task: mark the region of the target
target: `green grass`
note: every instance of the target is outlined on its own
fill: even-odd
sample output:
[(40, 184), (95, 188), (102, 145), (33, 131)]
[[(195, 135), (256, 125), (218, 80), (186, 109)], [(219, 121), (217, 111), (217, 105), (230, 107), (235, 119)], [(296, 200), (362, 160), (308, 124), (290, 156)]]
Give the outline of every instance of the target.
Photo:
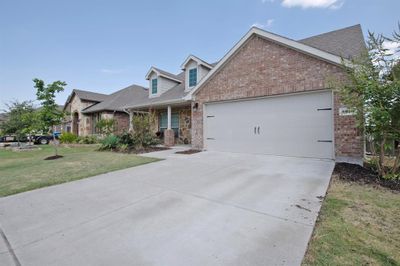
[(88, 147), (65, 147), (59, 148), (59, 154), (65, 157), (55, 160), (45, 160), (43, 159), (54, 154), (53, 146), (45, 145), (39, 150), (16, 152), (8, 150), (0, 149), (0, 196), (5, 196), (26, 191), (80, 179), (108, 172), (152, 162), (159, 160), (128, 154), (122, 154), (110, 152), (102, 152), (96, 151), (96, 146)]
[(322, 207), (321, 212), (306, 255), (302, 265), (400, 265), (400, 194), (383, 188), (376, 188), (369, 185), (364, 185), (338, 180), (334, 178)]

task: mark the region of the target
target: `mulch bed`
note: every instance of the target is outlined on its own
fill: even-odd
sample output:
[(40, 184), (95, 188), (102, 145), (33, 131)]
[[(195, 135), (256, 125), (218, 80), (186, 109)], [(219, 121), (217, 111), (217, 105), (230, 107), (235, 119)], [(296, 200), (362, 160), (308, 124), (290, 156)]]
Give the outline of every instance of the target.
[(168, 150), (171, 148), (165, 147), (148, 147), (141, 149), (137, 149), (121, 150), (115, 149), (111, 151), (121, 153), (136, 154), (140, 154), (154, 152), (159, 151)]
[(337, 163), (334, 169), (333, 174), (337, 176), (340, 179), (359, 183), (364, 184), (369, 184), (376, 185), (388, 188), (393, 190), (400, 191), (400, 180), (388, 180), (380, 178), (378, 174), (372, 169), (358, 165), (346, 163)]
[(130, 153), (140, 154), (145, 153), (154, 152), (159, 151), (168, 150), (171, 148), (165, 147), (146, 147), (148, 148), (144, 148), (139, 150), (131, 150)]
[(191, 149), (188, 150), (175, 152), (175, 154), (186, 154), (188, 155), (197, 153), (201, 152), (201, 150)]
[(60, 155), (56, 155), (54, 156), (50, 156), (45, 158), (44, 160), (54, 160), (65, 157)]

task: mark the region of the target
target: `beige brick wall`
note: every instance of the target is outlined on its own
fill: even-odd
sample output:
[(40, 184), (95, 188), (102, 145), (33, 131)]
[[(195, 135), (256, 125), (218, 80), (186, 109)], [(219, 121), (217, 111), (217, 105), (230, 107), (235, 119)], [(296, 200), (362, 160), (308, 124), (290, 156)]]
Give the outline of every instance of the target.
[[(254, 36), (201, 88), (195, 96), (195, 102), (199, 103), (197, 111), (192, 111), (192, 144), (194, 148), (203, 149), (203, 104), (208, 102), (237, 99), (252, 97), (276, 95), (282, 94), (317, 90), (329, 88), (329, 83), (333, 78), (343, 80), (345, 76), (341, 68), (337, 66), (304, 54), (256, 36)], [(362, 156), (363, 147), (361, 135), (352, 116), (338, 116), (338, 108), (342, 105), (336, 95), (334, 103), (335, 148), (337, 156), (353, 156), (358, 157)]]
[[(72, 122), (74, 113), (78, 113), (79, 119), (78, 128), (79, 128), (78, 132), (79, 136), (85, 136), (91, 134), (91, 126), (90, 128), (91, 119), (90, 115), (86, 115), (81, 113), (81, 111), (89, 106), (93, 105), (96, 102), (87, 101), (83, 101), (78, 97), (75, 94), (74, 97), (66, 108), (70, 113), (70, 118)], [(71, 125), (71, 132), (75, 132), (75, 126), (73, 122)]]

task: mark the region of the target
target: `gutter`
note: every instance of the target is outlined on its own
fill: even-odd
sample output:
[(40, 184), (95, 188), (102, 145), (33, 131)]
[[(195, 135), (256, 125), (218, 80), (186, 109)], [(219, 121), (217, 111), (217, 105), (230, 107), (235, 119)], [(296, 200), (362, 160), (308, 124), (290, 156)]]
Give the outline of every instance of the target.
[(184, 98), (182, 98), (172, 101), (165, 101), (152, 103), (148, 104), (132, 106), (129, 106), (123, 109), (132, 109), (136, 108), (151, 107), (161, 105), (167, 105), (169, 104), (184, 103), (189, 101)]

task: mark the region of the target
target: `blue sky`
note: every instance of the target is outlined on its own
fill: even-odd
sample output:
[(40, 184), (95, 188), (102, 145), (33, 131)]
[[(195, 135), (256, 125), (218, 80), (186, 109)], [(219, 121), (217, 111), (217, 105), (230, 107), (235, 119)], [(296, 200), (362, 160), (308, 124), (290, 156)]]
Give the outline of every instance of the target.
[(56, 98), (62, 105), (73, 88), (95, 91), (108, 94), (133, 84), (148, 85), (144, 77), (149, 68), (153, 65), (174, 73), (178, 73), (180, 65), (190, 53), (210, 62), (218, 61), (254, 24), (269, 31), (295, 39), (301, 38), (360, 23), (365, 33), (369, 30), (390, 35), (400, 19), (400, 0), (239, 0), (222, 1), (212, 0), (190, 1), (139, 1), (82, 1), (70, 0), (66, 1), (48, 0), (22, 1), (18, 0), (8, 1), (3, 0), (0, 4), (0, 109), (4, 108), (6, 103), (14, 99), (23, 100), (36, 99), (32, 79), (39, 78), (49, 82), (60, 80), (68, 82), (67, 89)]

